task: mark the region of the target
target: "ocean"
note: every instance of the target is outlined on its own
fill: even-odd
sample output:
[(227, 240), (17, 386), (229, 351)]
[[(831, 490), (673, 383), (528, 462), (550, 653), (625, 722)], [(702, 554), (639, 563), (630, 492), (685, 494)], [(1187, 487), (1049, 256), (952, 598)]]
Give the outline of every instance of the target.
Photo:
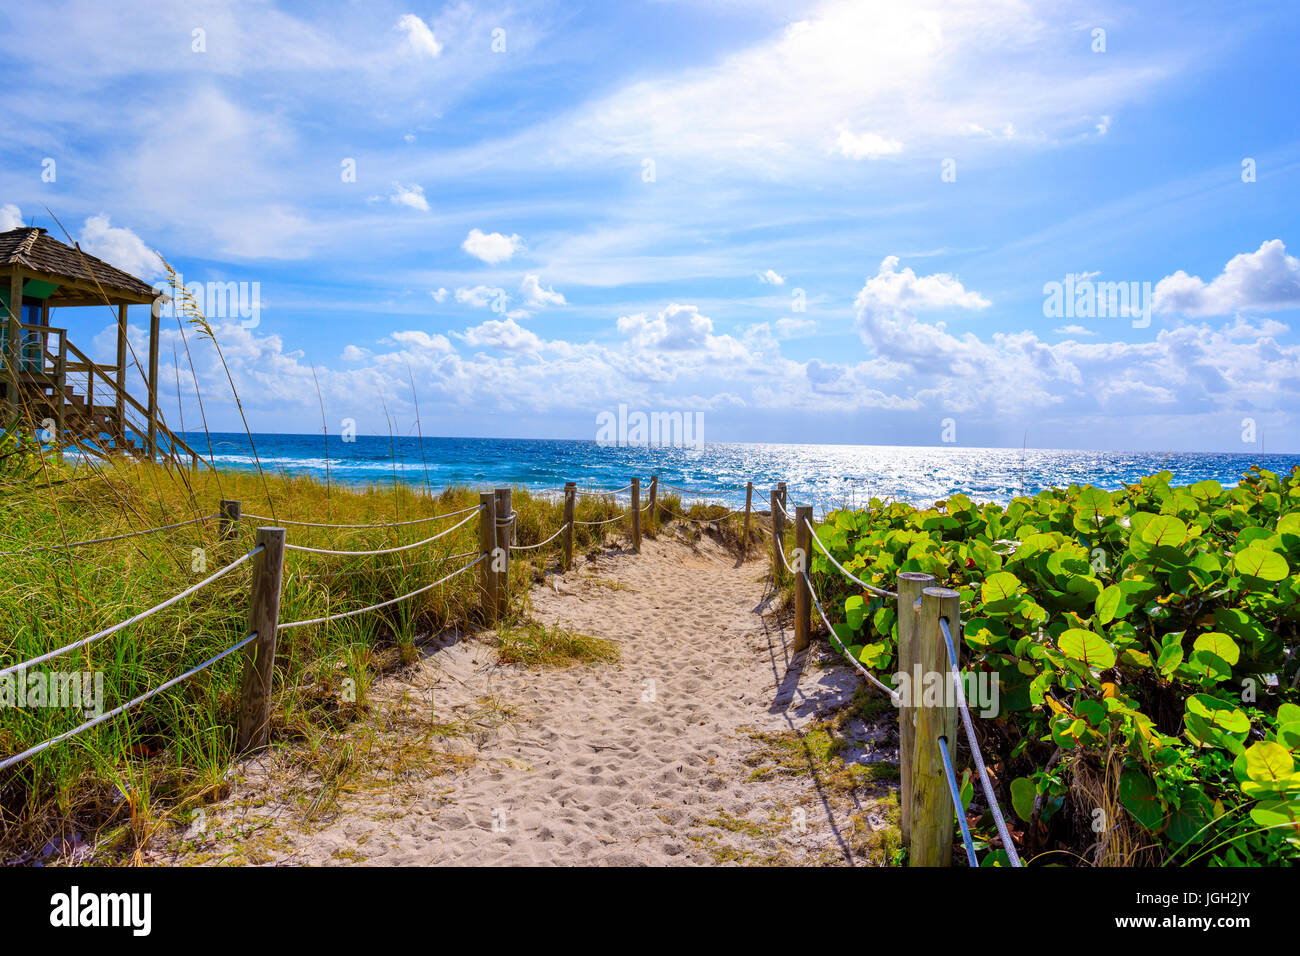
[[(438, 490), (451, 485), (476, 487), (521, 486), (538, 491), (559, 490), (566, 481), (576, 481), (581, 489), (624, 487), (631, 477), (658, 475), (662, 484), (681, 487), (733, 506), (743, 506), (746, 481), (754, 481), (755, 508), (766, 508), (768, 493), (778, 480), (787, 482), (791, 501), (821, 509), (863, 504), (873, 495), (922, 505), (961, 491), (977, 501), (1006, 501), (1016, 495), (1076, 482), (1111, 489), (1166, 468), (1179, 484), (1212, 478), (1230, 487), (1253, 463), (1282, 474), (1300, 465), (1300, 455), (1233, 453), (1151, 453), (994, 448), (708, 443), (702, 448), (604, 447), (591, 440), (571, 440), (358, 436), (349, 442), (336, 435), (254, 434), (253, 442), (262, 467), (270, 473), (303, 474), (349, 486), (402, 483)], [(253, 447), (243, 433), (189, 433), (184, 438), (203, 455), (210, 449), (220, 467), (251, 469), (254, 465)]]

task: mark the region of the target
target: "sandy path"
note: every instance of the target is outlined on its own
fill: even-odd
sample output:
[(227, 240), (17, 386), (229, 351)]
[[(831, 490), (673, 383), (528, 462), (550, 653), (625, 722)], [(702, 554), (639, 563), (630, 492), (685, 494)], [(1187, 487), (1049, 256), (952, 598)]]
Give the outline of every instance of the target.
[[(789, 653), (792, 632), (755, 610), (764, 597), (764, 560), (752, 557), (742, 565), (706, 537), (694, 545), (664, 537), (645, 541), (642, 555), (609, 550), (532, 589), (532, 617), (617, 642), (619, 663), (540, 670), (498, 665), (488, 636), (437, 643), (416, 665), (370, 689), (375, 714), (344, 730), (337, 741), (306, 765), (289, 750), (245, 764), (228, 801), (208, 808), (202, 826), (153, 856), (157, 862), (371, 863), (385, 865), (476, 864), (880, 863), (893, 791), (887, 768), (897, 757), (892, 713), (870, 723), (841, 720), (842, 756), (821, 760), (805, 731), (844, 707), (859, 681), (815, 642), (812, 660)], [(331, 777), (329, 755), (343, 752), (350, 770)], [(882, 773), (846, 773), (845, 760)]]

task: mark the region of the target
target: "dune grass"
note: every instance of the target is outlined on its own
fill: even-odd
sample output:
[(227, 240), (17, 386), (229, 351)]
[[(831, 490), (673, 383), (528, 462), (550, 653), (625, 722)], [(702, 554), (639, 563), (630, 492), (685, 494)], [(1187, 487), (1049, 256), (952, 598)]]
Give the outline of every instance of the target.
[(620, 657), (617, 647), (613, 642), (580, 633), (557, 625), (549, 626), (531, 620), (499, 629), (497, 635), (499, 662), (538, 667), (565, 667), (581, 663), (612, 663)]
[[(155, 534), (75, 548), (0, 556), (0, 669), (70, 643), (140, 612), (199, 581), (252, 549), (256, 526), (286, 519), (347, 524), (406, 521), (477, 506), (478, 491), (457, 487), (432, 495), (406, 485), (339, 488), (307, 478), (232, 471), (192, 473), (150, 464), (126, 462), (58, 474), (46, 470), (38, 482), (0, 484), (0, 551), (11, 552), (127, 533), (214, 514), (222, 497), (242, 501), (243, 512), (276, 520), (242, 519), (230, 540), (220, 540), (215, 519)], [(233, 654), (177, 687), (0, 773), (0, 860), (69, 834), (119, 831), (127, 851), (161, 814), (179, 813), (224, 790), (231, 761), (243, 655)], [(306, 740), (364, 713), (367, 687), (384, 669), (412, 662), (418, 640), (450, 628), (472, 630), (483, 626), (477, 568), (392, 607), (335, 622), (286, 630), (279, 634), (271, 720), (272, 744)], [(181, 603), (137, 624), (31, 670), (102, 672), (106, 711), (227, 649), (246, 635), (250, 565), (244, 565)], [(415, 550), (365, 558), (286, 554), (280, 620), (287, 623), (374, 604), (417, 589), (473, 560), (479, 546), (477, 517), (443, 538)], [(330, 529), (288, 526), (289, 542), (338, 550), (369, 550), (417, 541), (455, 524), (453, 519), (395, 528)], [(81, 709), (0, 707), (0, 756), (12, 755), (83, 722)], [(563, 522), (563, 500), (513, 490), (518, 545), (541, 542)], [(509, 624), (518, 624), (528, 587), (545, 570), (559, 570), (560, 540), (537, 551), (515, 553), (512, 564)], [(622, 533), (622, 523), (575, 527), (575, 552)], [(578, 518), (601, 521), (624, 508), (612, 498), (579, 498)]]

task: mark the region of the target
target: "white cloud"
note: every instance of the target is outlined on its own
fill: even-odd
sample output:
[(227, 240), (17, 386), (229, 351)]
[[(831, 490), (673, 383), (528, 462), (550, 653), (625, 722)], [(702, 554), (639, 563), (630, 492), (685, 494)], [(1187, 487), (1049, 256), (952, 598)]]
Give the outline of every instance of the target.
[(445, 301), (449, 294), (448, 289), (440, 287), (436, 290), (430, 290), (430, 294), (436, 302), (441, 303)]
[(24, 224), (20, 210), (15, 204), (4, 204), (0, 206), (0, 232), (8, 231), (22, 227)]
[(777, 320), (774, 324), (775, 333), (781, 338), (787, 339), (805, 336), (814, 333), (817, 328), (817, 323), (810, 319), (797, 319), (788, 317)]
[(419, 55), (434, 58), (440, 57), (443, 47), (427, 24), (416, 15), (407, 13), (401, 16), (397, 21), (396, 28), (404, 34), (407, 49)]
[(520, 326), (510, 317), (503, 320), (489, 320), (476, 327), (469, 328), (462, 334), (456, 334), (470, 347), (487, 347), (516, 352), (537, 352), (543, 345), (542, 341), (535, 333)]
[(764, 284), (777, 285), (783, 285), (786, 281), (785, 277), (771, 269), (767, 269), (757, 274), (759, 281)]
[(499, 303), (498, 309), (503, 308), (509, 300), (503, 289), (480, 285), (473, 287), (460, 287), (455, 290), (455, 298), (457, 302), (480, 308)]
[(1108, 115), (1103, 114), (1099, 119), (1099, 120), (1095, 127), (1098, 134), (1103, 136), (1106, 135), (1112, 123), (1112, 118)]
[(521, 238), (517, 235), (506, 236), (500, 233), (485, 233), (474, 227), (462, 244), (462, 249), (469, 254), (491, 265), (509, 260), (522, 246)]
[(389, 198), (393, 204), (406, 206), (413, 209), (427, 212), (430, 208), (424, 194), (423, 186), (413, 183), (404, 184), (400, 183), (394, 183)]
[(341, 357), (344, 361), (353, 362), (363, 361), (369, 358), (372, 354), (368, 350), (349, 343), (341, 353)]
[(452, 347), (446, 336), (439, 334), (432, 335), (422, 330), (406, 330), (393, 332), (388, 338), (397, 344), (422, 351), (435, 352), (444, 352), (451, 351)]
[(1056, 334), (1080, 336), (1093, 336), (1098, 333), (1076, 324), (1071, 324), (1061, 327), (1056, 328), (1052, 331)]
[(941, 273), (918, 277), (909, 266), (898, 272), (899, 259), (895, 256), (888, 256), (882, 261), (877, 275), (868, 279), (856, 299), (858, 330), (864, 341), (878, 344), (891, 343), (910, 353), (923, 354), (930, 345), (913, 334), (918, 312), (957, 309), (977, 311), (988, 307), (992, 303), (976, 292), (966, 290), (960, 281), (952, 275)]
[(85, 221), (79, 239), (80, 246), (87, 252), (131, 274), (146, 280), (152, 280), (163, 275), (164, 271), (159, 255), (149, 248), (140, 237), (128, 228), (112, 226), (108, 215), (100, 214), (89, 218)]
[(562, 294), (555, 292), (553, 288), (542, 288), (539, 275), (531, 274), (526, 274), (522, 283), (520, 291), (524, 296), (525, 303), (530, 306), (539, 307), (547, 305), (563, 305), (567, 302)]
[(1180, 270), (1164, 278), (1156, 285), (1153, 296), (1155, 310), (1194, 316), (1219, 316), (1241, 311), (1252, 312), (1300, 308), (1300, 260), (1287, 254), (1282, 239), (1266, 240), (1254, 253), (1239, 253), (1227, 263), (1222, 273), (1209, 283)]
[(903, 144), (896, 140), (886, 138), (872, 131), (866, 131), (856, 134), (852, 133), (846, 126), (839, 126), (835, 147), (840, 154), (851, 159), (876, 159), (882, 156), (900, 153), (903, 149)]

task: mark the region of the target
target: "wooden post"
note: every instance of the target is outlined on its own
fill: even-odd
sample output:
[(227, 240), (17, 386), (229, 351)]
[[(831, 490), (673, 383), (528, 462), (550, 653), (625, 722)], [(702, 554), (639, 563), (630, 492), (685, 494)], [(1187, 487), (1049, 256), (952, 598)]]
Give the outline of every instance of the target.
[(949, 658), (939, 623), (941, 617), (947, 618), (959, 654), (960, 616), (960, 597), (958, 591), (937, 587), (927, 587), (922, 592), (922, 605), (918, 631), (915, 638), (915, 666), (927, 681), (942, 681), (944, 692), (938, 705), (926, 706), (924, 699), (915, 709), (916, 716), (910, 793), (904, 796), (911, 801), (911, 843), (909, 849), (909, 866), (951, 866), (955, 811), (937, 742), (940, 736), (947, 739), (951, 751), (956, 743), (957, 713), (950, 689)]
[(573, 556), (574, 524), (576, 505), (576, 482), (566, 482), (564, 489), (565, 496), (564, 513), (565, 530), (562, 536), (564, 568), (566, 571), (572, 568)]
[[(901, 697), (898, 716), (900, 740), (900, 794), (911, 794), (912, 766), (916, 716), (914, 702), (920, 702), (923, 688), (919, 673), (915, 668), (916, 658), (916, 643), (920, 617), (919, 603), (923, 589), (935, 586), (935, 576), (920, 572), (901, 572), (897, 579), (897, 637), (898, 651), (897, 672), (902, 676), (898, 686)], [(911, 801), (904, 798), (901, 802), (901, 837), (904, 847), (911, 844)]]
[[(59, 347), (55, 373), (57, 382), (55, 399), (56, 445), (56, 453), (58, 462), (63, 463), (63, 450), (65, 445), (67, 372), (66, 331), (59, 332)], [(48, 324), (48, 301), (43, 307), (47, 326)]]
[(480, 563), (479, 579), (483, 594), (482, 608), (485, 621), (489, 626), (497, 621), (497, 573), (493, 568), (494, 558), (493, 553), (496, 547), (495, 508), (495, 495), (491, 492), (481, 492), (480, 497), (480, 518), (479, 541), (480, 553), (484, 556)]
[(496, 546), (498, 550), (493, 557), (499, 568), (497, 599), (498, 603), (498, 618), (505, 619), (509, 609), (509, 596), (510, 546), (514, 529), (514, 520), (511, 499), (511, 488), (496, 488)]
[(648, 527), (650, 534), (657, 534), (658, 521), (657, 510), (658, 482), (658, 476), (652, 476), (649, 489)]
[(260, 527), (257, 532), (256, 542), (264, 549), (254, 558), (249, 619), (249, 633), (257, 633), (257, 638), (244, 647), (245, 664), (238, 731), (238, 753), (261, 750), (268, 744), (271, 692), (273, 679), (286, 531), (282, 528)]
[[(24, 279), (16, 269), (10, 276), (7, 353), (5, 363), (11, 374), (6, 376), (6, 385), (16, 389), (19, 381), (22, 331), (21, 327), (22, 299)], [(11, 398), (16, 408), (21, 402), (17, 394), (12, 394)]]
[(126, 439), (125, 403), (127, 347), (127, 304), (118, 304), (118, 320), (116, 362), (117, 371), (115, 409), (115, 421), (117, 448), (119, 452), (125, 453)]
[(774, 582), (779, 586), (785, 581), (784, 564), (781, 552), (783, 545), (783, 522), (779, 505), (779, 493), (778, 489), (773, 489), (770, 494), (772, 542), (773, 550), (772, 558)]
[(223, 499), (220, 502), (220, 514), (218, 526), (219, 539), (225, 540), (233, 538), (237, 530), (237, 523), (241, 520), (242, 506), (242, 501)]
[(156, 461), (158, 453), (158, 375), (159, 353), (159, 319), (158, 310), (151, 308), (150, 315), (150, 331), (148, 365), (147, 426), (146, 449), (151, 461)]
[(746, 500), (744, 522), (742, 552), (742, 561), (748, 552), (750, 539), (750, 528), (752, 504), (753, 486), (753, 482), (748, 480), (746, 488)]
[(632, 530), (632, 545), (634, 553), (641, 553), (641, 542), (640, 481), (639, 477), (632, 477), (631, 482), (631, 508)]
[(787, 486), (785, 482), (778, 482), (777, 488), (779, 492), (782, 511), (788, 514), (788, 497)]
[(805, 649), (810, 645), (811, 603), (809, 593), (810, 582), (806, 578), (806, 573), (809, 566), (809, 548), (811, 544), (809, 526), (813, 512), (812, 506), (796, 506), (795, 527), (796, 548), (794, 553), (795, 591), (795, 638), (793, 650), (797, 652)]

